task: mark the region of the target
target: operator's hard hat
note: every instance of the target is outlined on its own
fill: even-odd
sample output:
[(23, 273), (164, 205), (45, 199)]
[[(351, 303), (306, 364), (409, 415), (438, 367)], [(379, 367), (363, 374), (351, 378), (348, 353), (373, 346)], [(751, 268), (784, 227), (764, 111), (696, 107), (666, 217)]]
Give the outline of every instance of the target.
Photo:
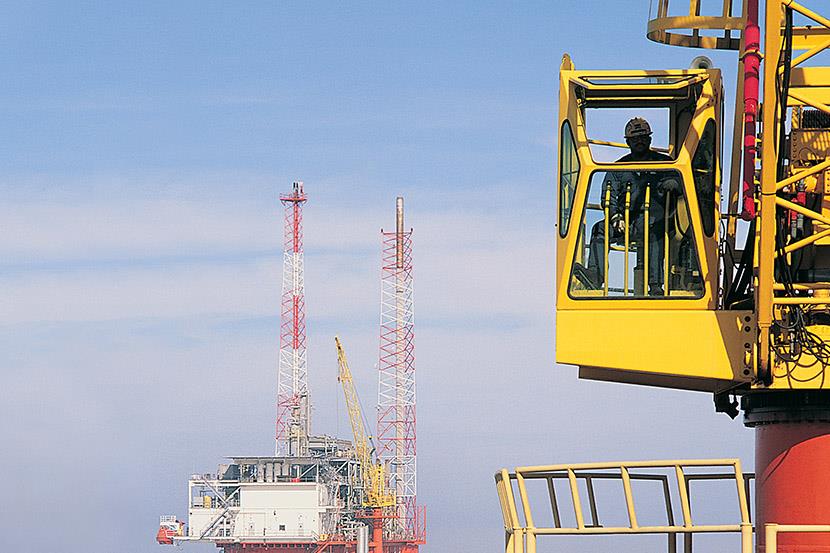
[(648, 136), (652, 134), (652, 132), (648, 121), (643, 118), (636, 117), (630, 120), (629, 120), (625, 127), (625, 138), (631, 138), (639, 136)]

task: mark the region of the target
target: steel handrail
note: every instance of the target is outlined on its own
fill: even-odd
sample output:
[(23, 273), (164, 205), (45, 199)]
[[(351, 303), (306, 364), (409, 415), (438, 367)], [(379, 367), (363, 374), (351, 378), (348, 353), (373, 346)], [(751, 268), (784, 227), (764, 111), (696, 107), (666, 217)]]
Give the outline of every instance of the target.
[[(505, 531), (506, 553), (536, 553), (536, 536), (548, 535), (668, 534), (670, 553), (676, 550), (675, 535), (680, 534), (689, 536), (696, 533), (733, 532), (741, 534), (742, 553), (750, 553), (752, 549), (752, 529), (748, 499), (747, 480), (752, 477), (743, 473), (738, 459), (720, 459), (716, 460), (684, 460), (567, 464), (516, 468), (512, 473), (503, 468), (495, 477)], [(688, 488), (689, 481), (702, 479), (735, 479), (740, 519), (738, 524), (696, 525), (692, 519)], [(599, 523), (592, 480), (601, 478), (622, 479), (629, 525), (604, 527)], [(662, 481), (667, 515), (667, 525), (639, 525), (630, 481), (637, 479)], [(554, 523), (553, 527), (536, 526), (528, 497), (526, 480), (546, 480)], [(563, 527), (553, 483), (554, 479), (568, 479), (576, 526)], [(631, 473), (630, 469), (645, 469), (649, 468), (673, 469), (678, 488), (683, 516), (682, 525), (674, 521), (667, 475)], [(586, 525), (577, 482), (581, 479), (586, 482), (592, 523)], [(684, 469), (693, 467), (722, 468), (732, 469), (729, 473), (686, 474)], [(514, 481), (518, 492), (518, 498), (514, 490)], [(613, 470), (618, 472), (595, 472)]]
[(777, 535), (780, 533), (830, 533), (830, 525), (804, 525), (786, 524), (768, 523), (764, 525), (765, 541), (765, 553), (777, 553)]

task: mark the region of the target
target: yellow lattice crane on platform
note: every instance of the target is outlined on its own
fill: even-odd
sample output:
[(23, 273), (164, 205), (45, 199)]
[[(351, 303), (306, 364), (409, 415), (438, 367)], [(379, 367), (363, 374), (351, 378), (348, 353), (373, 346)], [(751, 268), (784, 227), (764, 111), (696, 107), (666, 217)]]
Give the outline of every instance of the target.
[(343, 389), (354, 439), (354, 444), (357, 457), (360, 462), (362, 479), (365, 490), (364, 507), (378, 508), (396, 505), (396, 500), (394, 493), (386, 489), (386, 476), (383, 464), (374, 459), (374, 448), (371, 442), (371, 437), (367, 431), (357, 392), (353, 380), (346, 355), (339, 338), (335, 337), (339, 370), (338, 378)]

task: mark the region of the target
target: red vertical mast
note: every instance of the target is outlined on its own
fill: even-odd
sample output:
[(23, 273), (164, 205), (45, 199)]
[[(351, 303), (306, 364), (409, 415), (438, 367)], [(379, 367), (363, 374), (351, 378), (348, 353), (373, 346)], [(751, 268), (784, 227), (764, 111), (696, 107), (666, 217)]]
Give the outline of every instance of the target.
[(393, 540), (416, 542), (422, 540), (422, 518), (416, 505), (417, 478), (416, 451), (416, 398), (414, 352), (414, 324), (411, 239), (412, 231), (404, 231), (403, 198), (398, 197), (396, 208), (396, 228), (394, 232), (381, 231), (383, 244), (382, 255), (378, 419), (377, 436), (378, 456), (388, 467), (390, 489), (396, 493), (397, 512), (389, 530)]
[(307, 454), (310, 417), (307, 371), (305, 320), (302, 212), (303, 204), (307, 201), (302, 182), (294, 182), (292, 193), (279, 196), (285, 210), (284, 233), (284, 254), (278, 380), (276, 435), (276, 455), (303, 456)]

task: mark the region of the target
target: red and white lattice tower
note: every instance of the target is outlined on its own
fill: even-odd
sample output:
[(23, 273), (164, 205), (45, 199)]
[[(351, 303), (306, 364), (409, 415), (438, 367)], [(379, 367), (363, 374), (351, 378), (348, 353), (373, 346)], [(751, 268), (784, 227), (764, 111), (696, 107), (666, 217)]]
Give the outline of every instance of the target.
[(280, 196), (280, 200), (285, 209), (283, 282), (282, 293), (276, 427), (276, 452), (278, 456), (305, 456), (308, 452), (308, 439), (310, 428), (310, 407), (307, 372), (305, 316), (302, 209), (307, 199), (301, 182), (294, 182), (292, 193)]
[(395, 232), (382, 232), (382, 244), (381, 302), (377, 439), (378, 458), (388, 466), (389, 485), (397, 497), (397, 518), (393, 519), (392, 534), (405, 539), (416, 533), (416, 389), (414, 360), (413, 325), (414, 319), (411, 241), (412, 231), (404, 232), (403, 197), (397, 199)]

